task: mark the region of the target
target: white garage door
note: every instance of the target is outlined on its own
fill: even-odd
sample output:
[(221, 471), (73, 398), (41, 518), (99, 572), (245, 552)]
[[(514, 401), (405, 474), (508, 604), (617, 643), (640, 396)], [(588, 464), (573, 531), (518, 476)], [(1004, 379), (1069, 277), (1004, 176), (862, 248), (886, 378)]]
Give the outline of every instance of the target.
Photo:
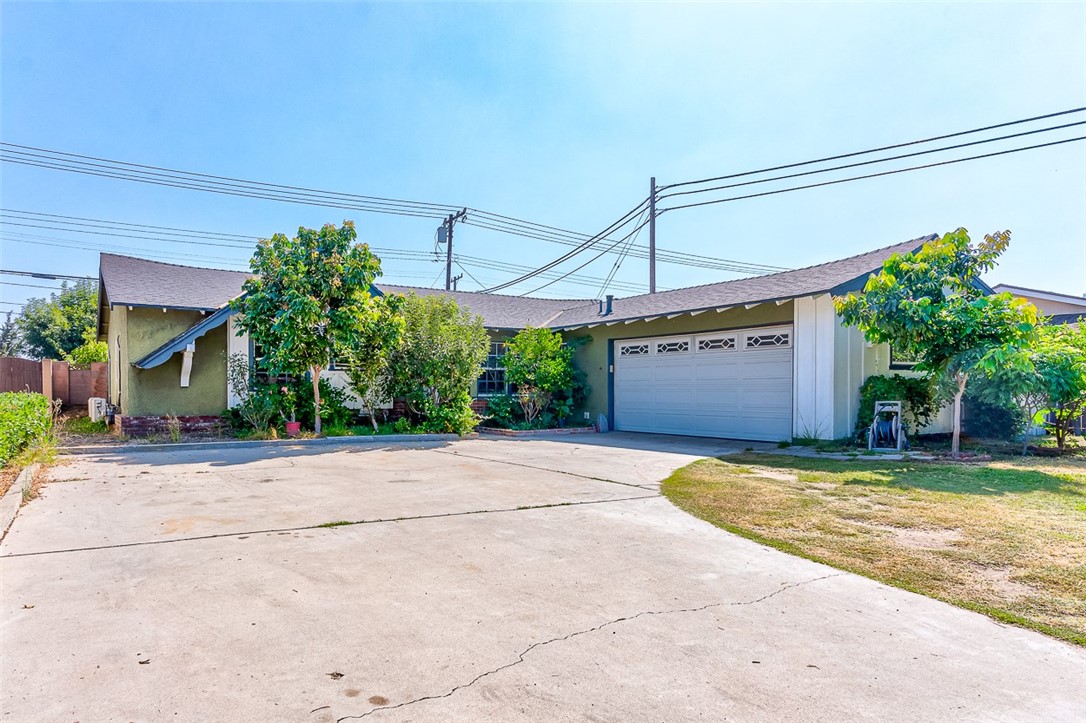
[(614, 426), (619, 430), (771, 441), (791, 439), (792, 401), (792, 326), (780, 326), (713, 333), (614, 341)]

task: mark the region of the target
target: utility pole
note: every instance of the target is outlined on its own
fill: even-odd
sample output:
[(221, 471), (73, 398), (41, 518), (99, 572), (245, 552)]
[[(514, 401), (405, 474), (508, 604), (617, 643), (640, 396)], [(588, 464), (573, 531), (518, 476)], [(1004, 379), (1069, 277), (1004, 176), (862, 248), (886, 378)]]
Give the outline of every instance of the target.
[(649, 293), (652, 294), (656, 293), (656, 203), (657, 189), (654, 176), (650, 180), (649, 235)]
[(460, 274), (452, 278), (452, 290), (457, 292), (458, 282), (463, 278), (463, 274)]
[(443, 223), (446, 233), (447, 252), (446, 255), (446, 278), (445, 289), (449, 291), (453, 290), (452, 265), (453, 267), (453, 228), (455, 221), (466, 219), (466, 208), (459, 212), (448, 216)]

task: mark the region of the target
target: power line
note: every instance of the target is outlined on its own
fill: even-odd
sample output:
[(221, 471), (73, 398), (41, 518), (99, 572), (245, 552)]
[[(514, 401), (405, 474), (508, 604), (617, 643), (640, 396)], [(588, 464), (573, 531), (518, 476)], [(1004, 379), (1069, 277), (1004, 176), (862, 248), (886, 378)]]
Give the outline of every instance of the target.
[(799, 162), (781, 165), (755, 170), (672, 184), (662, 186), (660, 190), (700, 184), (783, 170), (891, 150), (943, 140), (1031, 122), (1053, 118), (1086, 111), (1086, 106), (983, 127), (870, 149)]
[(4, 286), (20, 287), (29, 288), (49, 289), (54, 291), (59, 290), (59, 287), (55, 286), (32, 284), (28, 284), (13, 282), (4, 282)]
[[(596, 296), (597, 300), (602, 298), (612, 282), (614, 277), (638, 235), (643, 225), (642, 222), (646, 214), (652, 212), (651, 206), (638, 219), (638, 227), (626, 245), (624, 251), (618, 255), (609, 273)], [(654, 291), (654, 286), (650, 288), (650, 293)]]
[(834, 185), (855, 181), (950, 165), (968, 161), (1000, 156), (1025, 151), (1055, 146), (1078, 141), (1086, 140), (1086, 136), (1080, 136), (1051, 142), (968, 157), (870, 174), (777, 190), (701, 202), (672, 206), (658, 211), (658, 215), (668, 211), (703, 206), (774, 195), (795, 191)]
[(20, 270), (0, 269), (0, 274), (5, 275), (23, 276), (43, 279), (66, 280), (74, 280), (78, 281), (85, 280), (97, 280), (96, 277), (67, 275), (42, 272), (35, 272)]
[(1039, 129), (987, 139), (898, 155), (804, 172), (784, 175), (732, 184), (716, 186), (710, 188), (681, 191), (659, 195), (658, 200), (672, 197), (704, 193), (814, 175), (897, 160), (970, 147), (1005, 140), (1059, 130), (1077, 126), (1086, 125), (1086, 120), (1072, 123)]

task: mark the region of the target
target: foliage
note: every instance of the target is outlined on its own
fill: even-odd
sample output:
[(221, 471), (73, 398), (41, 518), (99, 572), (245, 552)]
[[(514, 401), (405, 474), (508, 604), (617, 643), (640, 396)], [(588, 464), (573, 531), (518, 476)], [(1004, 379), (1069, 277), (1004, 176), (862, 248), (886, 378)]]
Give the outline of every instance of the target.
[(319, 384), (321, 374), (337, 351), (360, 346), (372, 324), (380, 319), (381, 298), (370, 295), (371, 284), (381, 273), (380, 261), (370, 251), (367, 245), (354, 243), (357, 237), (353, 222), (346, 220), (340, 229), (329, 223), (319, 230), (299, 228), (297, 237), (290, 239), (281, 233), (260, 241), (249, 265), (255, 275), (244, 283), (245, 294), (232, 302), (242, 314), (239, 324), (267, 352), (263, 362), (274, 374), (310, 375), (314, 408), (314, 431), (319, 434), (323, 412)]
[(86, 331), (95, 329), (97, 324), (97, 284), (91, 281), (83, 281), (72, 284), (63, 283), (60, 291), (51, 295), (49, 300), (40, 298), (32, 299), (24, 306), (17, 322), (26, 352), (33, 358), (64, 359), (77, 348), (84, 344)]
[(278, 411), (284, 422), (295, 423), (296, 419), (297, 395), (292, 386), (284, 385), (278, 388), (275, 396), (276, 406)]
[(856, 424), (856, 435), (865, 434), (872, 421), (876, 401), (902, 401), (904, 420), (913, 433), (927, 425), (938, 411), (935, 391), (930, 377), (906, 377), (898, 374), (892, 376), (874, 375), (865, 380), (860, 389), (860, 403)]
[(572, 349), (563, 343), (561, 335), (548, 329), (529, 326), (507, 341), (504, 359), (506, 379), (517, 386), (517, 395), (526, 421), (530, 427), (538, 415), (547, 409), (555, 393), (571, 388), (573, 379)]
[(479, 419), (471, 409), (470, 389), (489, 350), (490, 342), (481, 318), (459, 307), (453, 299), (442, 295), (419, 296), (411, 294), (403, 299), (401, 310), (403, 326), (398, 342), (389, 350), (387, 367), (390, 371), (389, 390), (392, 396), (404, 399), (411, 414), (424, 420), (434, 417), (433, 426), (450, 428), (461, 433), (469, 431)]
[(353, 346), (343, 350), (342, 356), (347, 360), (346, 372), (355, 393), (369, 414), (374, 433), (378, 431), (377, 410), (392, 398), (392, 373), (390, 367), (390, 358), (404, 331), (404, 319), (400, 312), (403, 304), (403, 297), (396, 295), (386, 295), (373, 322), (355, 342)]
[[(1025, 420), (1020, 413), (1014, 399), (996, 386), (991, 384), (984, 376), (978, 375), (963, 397), (963, 406), (966, 412), (963, 418), (963, 431), (967, 436), (983, 439), (1011, 440), (1023, 431)], [(1028, 437), (1024, 444), (1028, 444)]]
[(260, 384), (250, 377), (250, 366), (246, 355), (237, 353), (226, 356), (228, 385), (233, 397), (239, 398), (239, 403), (222, 416), (235, 431), (247, 427), (259, 432), (266, 432), (272, 419), (277, 412), (274, 396), (274, 387), (269, 384)]
[(960, 442), (961, 402), (970, 373), (995, 349), (1017, 347), (1031, 340), (1038, 319), (1037, 311), (1031, 304), (1008, 293), (987, 295), (975, 285), (982, 273), (992, 268), (1009, 243), (1009, 231), (986, 236), (983, 242), (972, 244), (964, 228), (925, 244), (918, 252), (893, 255), (884, 262), (882, 270), (868, 280), (861, 295), (853, 294), (835, 300), (836, 310), (846, 325), (859, 327), (870, 342), (891, 344), (918, 359), (916, 370), (949, 377), (953, 380), (954, 424), (952, 455), (958, 455)]
[(23, 351), (24, 346), (21, 331), (13, 311), (8, 311), (4, 322), (0, 327), (0, 356), (14, 357), (20, 355)]
[(176, 443), (180, 442), (182, 437), (181, 430), (181, 424), (180, 419), (175, 415), (171, 414), (166, 417), (168, 432), (171, 442)]
[(28, 392), (0, 392), (0, 467), (4, 466), (21, 450), (46, 438), (51, 430), (53, 422), (53, 406), (43, 394)]
[(479, 417), (471, 407), (471, 396), (467, 390), (462, 390), (452, 397), (445, 399), (441, 405), (435, 405), (429, 397), (422, 401), (422, 420), (413, 427), (415, 431), (423, 431), (437, 433), (454, 433), (462, 436), (471, 432), (479, 422)]
[(520, 408), (517, 398), (507, 393), (490, 397), (487, 404), (487, 411), (488, 423), (501, 428), (512, 428), (520, 419)]
[(104, 418), (93, 423), (88, 416), (77, 416), (71, 417), (63, 421), (63, 432), (67, 434), (78, 435), (106, 435), (110, 434), (109, 428)]
[(85, 330), (83, 337), (83, 343), (70, 352), (64, 354), (63, 358), (76, 368), (88, 368), (93, 363), (103, 363), (108, 362), (108, 346), (106, 342), (97, 341), (97, 329), (92, 327)]
[[(303, 428), (316, 430), (313, 399), (313, 386), (310, 379), (300, 377), (292, 382), (288, 388), (289, 394), (284, 395), (278, 387), (274, 398), (277, 411), (286, 419), (289, 415), (289, 405), (297, 403), (296, 421), (300, 422)], [(349, 425), (355, 418), (357, 413), (347, 405), (350, 395), (346, 390), (333, 386), (328, 379), (322, 377), (319, 381), (320, 406), (322, 419), (330, 425), (343, 427)]]
[[(1040, 411), (1049, 411), (1055, 420), (1052, 426), (1059, 450), (1064, 450), (1072, 422), (1086, 410), (1086, 329), (1076, 329), (1061, 325), (1040, 327), (1033, 343), (1009, 349), (997, 349), (983, 360), (987, 378), (985, 386), (989, 399), (994, 397), (1012, 400), (1017, 406), (1020, 419), (1029, 424)], [(1028, 447), (1023, 444), (1023, 455)]]

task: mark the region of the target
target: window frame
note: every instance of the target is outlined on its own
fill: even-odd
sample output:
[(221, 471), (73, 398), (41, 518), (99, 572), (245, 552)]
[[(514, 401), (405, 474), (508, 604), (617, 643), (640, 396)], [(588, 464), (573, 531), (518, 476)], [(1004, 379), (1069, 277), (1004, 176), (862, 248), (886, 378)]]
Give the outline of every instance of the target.
[[(490, 349), (481, 366), (481, 372), (476, 380), (476, 398), (486, 398), (511, 394), (513, 387), (505, 377), (506, 369), (503, 362), (508, 343), (504, 340), (496, 340), (492, 339), (490, 343)], [(497, 385), (501, 384), (501, 391), (492, 391), (490, 385)], [(489, 378), (491, 375), (500, 375), (500, 380)], [(483, 392), (484, 384), (488, 385), (487, 390)]]

